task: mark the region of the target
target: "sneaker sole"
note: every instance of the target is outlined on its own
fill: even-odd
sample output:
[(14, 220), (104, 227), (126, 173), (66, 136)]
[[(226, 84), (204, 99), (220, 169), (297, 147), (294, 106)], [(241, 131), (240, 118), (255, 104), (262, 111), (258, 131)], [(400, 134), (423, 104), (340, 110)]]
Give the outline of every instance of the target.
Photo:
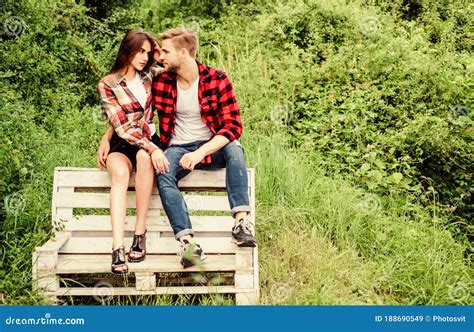
[(240, 241), (240, 242), (233, 238), (232, 241), (234, 243), (238, 245), (236, 246), (243, 247), (256, 247), (256, 242), (251, 240), (245, 241)]

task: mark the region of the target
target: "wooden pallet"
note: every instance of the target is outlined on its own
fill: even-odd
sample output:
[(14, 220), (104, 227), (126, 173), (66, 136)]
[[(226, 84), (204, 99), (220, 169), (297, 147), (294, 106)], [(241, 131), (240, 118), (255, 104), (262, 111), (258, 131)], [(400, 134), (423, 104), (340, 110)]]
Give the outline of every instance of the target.
[[(231, 242), (231, 231), (233, 220), (229, 214), (229, 205), (225, 187), (225, 169), (216, 171), (194, 171), (179, 182), (180, 189), (183, 193), (190, 213), (196, 240), (201, 244), (207, 257), (203, 264), (185, 269), (180, 266), (179, 244), (174, 238), (169, 222), (163, 211), (159, 195), (155, 187), (153, 192), (147, 223), (147, 257), (143, 263), (129, 263), (129, 276), (130, 282), (125, 285), (114, 286), (111, 290), (112, 295), (196, 294), (220, 293), (225, 294), (235, 294), (236, 304), (257, 304), (259, 295), (259, 281), (257, 248), (240, 248)], [(45, 297), (94, 295), (98, 290), (92, 285), (88, 285), (88, 280), (97, 280), (97, 274), (106, 274), (104, 278), (111, 278), (110, 269), (112, 241), (110, 217), (108, 208), (109, 204), (110, 178), (107, 172), (96, 169), (60, 167), (55, 169), (52, 202), (52, 221), (56, 236), (36, 249), (32, 255), (34, 288)], [(225, 275), (226, 284), (207, 283), (202, 281), (188, 282), (196, 279), (195, 275), (209, 275), (209, 273), (221, 273)], [(254, 170), (249, 168), (249, 196), (251, 204), (251, 218), (255, 223), (255, 189)], [(125, 232), (125, 247), (130, 248), (134, 229), (135, 217), (131, 215), (126, 217)], [(127, 208), (135, 209), (134, 175), (130, 178)], [(167, 274), (175, 281), (171, 284), (164, 284)], [(65, 275), (69, 281), (73, 278), (73, 283), (64, 283)]]

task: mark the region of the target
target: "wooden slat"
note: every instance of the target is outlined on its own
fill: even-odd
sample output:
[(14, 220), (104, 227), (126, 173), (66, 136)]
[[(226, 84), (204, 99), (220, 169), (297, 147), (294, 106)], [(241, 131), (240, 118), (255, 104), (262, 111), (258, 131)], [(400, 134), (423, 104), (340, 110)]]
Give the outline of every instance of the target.
[(36, 247), (35, 251), (45, 253), (47, 252), (52, 253), (57, 253), (60, 249), (67, 241), (71, 236), (71, 232), (57, 232), (55, 236), (40, 247)]
[[(148, 254), (145, 260), (139, 263), (128, 263), (130, 273), (131, 272), (186, 272), (213, 271), (234, 271), (236, 268), (236, 259), (235, 255), (207, 255), (207, 257), (203, 262), (202, 266), (195, 266), (184, 269), (180, 263), (180, 258), (175, 255), (154, 255)], [(68, 254), (66, 255), (59, 255), (58, 264), (54, 271), (57, 274), (86, 273), (106, 273), (110, 272), (111, 259), (110, 254), (96, 255), (98, 254), (88, 255)]]
[[(110, 216), (104, 215), (86, 215), (88, 216), (75, 217), (70, 221), (64, 223), (64, 230), (69, 231), (112, 231)], [(228, 216), (192, 216), (190, 217), (193, 227), (193, 229), (198, 232), (223, 232), (230, 231), (234, 223), (232, 217)], [(166, 216), (160, 216), (158, 217), (148, 217), (146, 223), (148, 231), (170, 231), (171, 227)], [(125, 220), (125, 231), (134, 231), (136, 220), (136, 216), (127, 216)]]
[(139, 291), (150, 291), (155, 289), (157, 285), (156, 284), (156, 274), (152, 272), (136, 272), (135, 275), (135, 288)]
[[(255, 291), (252, 289), (238, 289), (233, 286), (177, 286), (173, 287), (158, 287), (151, 291), (138, 291), (134, 288), (130, 287), (115, 287), (110, 289), (110, 293), (106, 295), (116, 296), (127, 295), (155, 295), (178, 294), (203, 294), (218, 293), (222, 294), (229, 293), (227, 294), (238, 293), (251, 293)], [(48, 293), (49, 295), (64, 296), (83, 296), (98, 295), (98, 290), (93, 288), (77, 287), (72, 287), (70, 288), (61, 288), (57, 291), (52, 293)]]
[[(109, 208), (109, 193), (83, 193), (75, 192), (73, 193), (58, 194), (56, 202), (58, 208)], [(183, 195), (189, 211), (229, 211), (230, 209), (228, 199), (226, 196), (214, 196), (192, 195)], [(156, 195), (152, 195), (152, 199), (150, 203), (150, 208), (162, 208), (160, 197)], [(130, 193), (127, 197), (127, 208), (135, 208), (135, 193)]]
[[(129, 264), (130, 271), (148, 277), (155, 272), (188, 272), (199, 271), (204, 267), (206, 271), (235, 271), (235, 281), (238, 288), (231, 286), (208, 287), (204, 286), (164, 287), (138, 291), (131, 287), (114, 287), (114, 295), (180, 294), (217, 293), (236, 293), (237, 303), (255, 303), (259, 296), (258, 262), (257, 247), (243, 255), (235, 256), (236, 251), (242, 253), (244, 249), (239, 249), (231, 242), (228, 234), (233, 224), (232, 217), (212, 217), (190, 216), (197, 234), (206, 234), (207, 238), (197, 236), (196, 241), (201, 244), (208, 258), (203, 267), (194, 267), (183, 270), (176, 254), (180, 249), (179, 243), (173, 238), (166, 216), (156, 216), (163, 207), (155, 187), (147, 227), (149, 234), (147, 241), (147, 260), (138, 264)], [(69, 220), (64, 226), (71, 236), (68, 240), (58, 242), (50, 241), (43, 246), (36, 248), (37, 252), (48, 253), (60, 247), (55, 273), (107, 273), (110, 269), (111, 236), (103, 234), (111, 231), (110, 216), (82, 216), (77, 218), (72, 215), (72, 208), (109, 208), (109, 197), (107, 190), (111, 184), (108, 172), (96, 169), (57, 167), (55, 173), (52, 206), (53, 221), (60, 219)], [(225, 191), (225, 169), (214, 171), (194, 171), (179, 182), (179, 187), (184, 191)], [(185, 199), (190, 211), (230, 211), (227, 196), (186, 195)], [(94, 295), (96, 291), (92, 288), (63, 288), (53, 291), (55, 288), (39, 284), (39, 288), (46, 288), (46, 295)], [(251, 209), (251, 219), (255, 224), (255, 169), (248, 169), (249, 183), (249, 201)], [(135, 216), (126, 217), (125, 231), (129, 233), (134, 230)], [(135, 208), (135, 195), (132, 191), (127, 199), (127, 208)], [(34, 264), (33, 276), (38, 277), (46, 272), (51, 273)], [(133, 191), (135, 183), (135, 173), (130, 178), (129, 188)], [(131, 237), (126, 236), (125, 243), (127, 250), (130, 246)]]
[[(58, 179), (57, 184), (60, 187), (111, 187), (111, 182), (110, 177), (107, 171), (102, 171), (98, 169), (79, 169), (57, 168)], [(208, 171), (197, 170), (191, 173), (179, 181), (178, 186), (183, 189), (188, 188), (200, 187), (217, 188), (225, 188), (225, 169), (222, 170)], [(133, 173), (130, 179), (129, 186), (134, 188), (135, 184), (135, 173)]]
[(258, 302), (260, 297), (259, 278), (259, 271), (258, 252), (258, 247), (254, 247), (256, 248), (253, 248), (253, 265), (254, 273), (253, 271), (254, 279), (255, 295), (256, 299), (255, 300), (257, 304)]
[(53, 229), (57, 226), (54, 224), (63, 220), (70, 220), (73, 216), (73, 208), (68, 206), (64, 207), (58, 206), (57, 202), (59, 197), (61, 197), (64, 195), (69, 195), (74, 193), (74, 187), (55, 187), (53, 191), (55, 197), (53, 201), (52, 212), (53, 216), (52, 220), (53, 224)]
[[(60, 249), (59, 253), (82, 253), (86, 254), (91, 253), (111, 253), (112, 243), (112, 237), (71, 237), (64, 246)], [(196, 238), (196, 242), (201, 245), (205, 253), (224, 253), (226, 254), (235, 253), (237, 246), (228, 239), (230, 238), (220, 238), (205, 237), (201, 238)], [(147, 238), (147, 252), (151, 254), (174, 254), (178, 253), (180, 249), (179, 242), (172, 238), (153, 238), (149, 236)], [(127, 249), (131, 246), (132, 238), (125, 238), (124, 244)]]

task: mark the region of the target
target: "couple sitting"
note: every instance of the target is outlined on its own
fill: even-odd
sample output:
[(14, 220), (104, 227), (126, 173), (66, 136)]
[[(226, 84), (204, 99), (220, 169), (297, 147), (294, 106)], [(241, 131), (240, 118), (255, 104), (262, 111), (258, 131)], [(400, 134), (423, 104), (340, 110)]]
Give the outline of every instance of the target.
[[(160, 34), (162, 42), (161, 48), (151, 33), (135, 30), (128, 32), (121, 44), (115, 61), (108, 75), (99, 81), (98, 90), (102, 107), (111, 125), (103, 137), (98, 152), (98, 163), (101, 168), (106, 168), (111, 177), (110, 206), (113, 238), (112, 259), (112, 273), (122, 275), (128, 272), (124, 245), (124, 227), (126, 212), (126, 197), (131, 171), (136, 168), (136, 222), (133, 242), (128, 255), (128, 262), (140, 262), (146, 258), (146, 219), (155, 177), (162, 204), (172, 227), (175, 237), (183, 248), (181, 263), (184, 268), (194, 265), (196, 261), (203, 258), (203, 250), (193, 239), (194, 234), (186, 204), (177, 185), (178, 181), (195, 169), (209, 170), (226, 167), (226, 184), (232, 215), (235, 220), (231, 235), (238, 246), (255, 247), (256, 242), (249, 216), (248, 181), (243, 149), (238, 140), (242, 132), (240, 113), (231, 82), (224, 72), (200, 63), (196, 59), (198, 44), (196, 35), (191, 29), (175, 28)], [(155, 109), (158, 115), (159, 132), (158, 136), (153, 120)], [(164, 68), (156, 67), (155, 62), (160, 63)]]

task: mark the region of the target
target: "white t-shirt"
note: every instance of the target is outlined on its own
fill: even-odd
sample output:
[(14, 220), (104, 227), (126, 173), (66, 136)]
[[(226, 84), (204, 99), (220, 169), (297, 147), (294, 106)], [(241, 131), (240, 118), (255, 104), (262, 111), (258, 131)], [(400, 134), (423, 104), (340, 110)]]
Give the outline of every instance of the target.
[[(146, 104), (148, 97), (148, 95), (139, 75), (137, 71), (134, 80), (127, 81), (127, 86), (132, 93), (140, 104), (145, 111)], [(156, 131), (154, 123), (148, 123), (151, 133), (151, 135), (154, 135)]]
[(208, 141), (212, 137), (212, 133), (203, 121), (201, 117), (198, 93), (199, 78), (186, 90), (181, 89), (177, 83), (176, 121), (173, 135), (170, 142), (170, 145), (177, 144), (185, 144), (200, 140)]

